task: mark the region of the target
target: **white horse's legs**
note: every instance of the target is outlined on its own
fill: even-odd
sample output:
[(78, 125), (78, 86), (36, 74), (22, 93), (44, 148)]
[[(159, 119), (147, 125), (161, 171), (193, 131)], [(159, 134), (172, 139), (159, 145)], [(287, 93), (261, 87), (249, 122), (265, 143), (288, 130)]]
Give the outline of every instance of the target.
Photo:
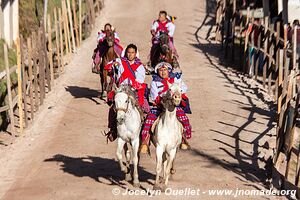
[(163, 153), (162, 159), (163, 159), (162, 163), (163, 161), (163, 180), (167, 179), (166, 178), (167, 172), (167, 165), (168, 161), (167, 154), (165, 153)]
[(124, 142), (121, 138), (118, 138), (117, 141), (117, 150), (116, 155), (119, 162), (120, 167), (122, 172), (125, 172), (123, 173), (127, 174), (129, 170), (127, 168), (123, 163), (122, 160), (122, 154), (123, 148), (125, 144), (125, 140)]
[(155, 190), (160, 189), (159, 184), (159, 180), (160, 174), (162, 170), (162, 164), (163, 148), (159, 145), (157, 145), (156, 150), (156, 177), (155, 184), (153, 188)]
[(128, 148), (128, 144), (126, 143), (125, 142), (124, 149), (124, 150), (126, 158), (126, 162), (125, 165), (126, 163), (126, 168), (128, 169), (127, 173), (125, 175), (125, 180), (127, 181), (131, 181), (132, 179), (132, 177), (130, 171), (130, 163), (131, 159), (130, 156), (131, 158), (130, 152)]
[(140, 187), (140, 185), (138, 175), (138, 156), (139, 142), (139, 138), (136, 138), (136, 139), (132, 141), (133, 155), (133, 160), (134, 170), (133, 179), (134, 177), (133, 183), (134, 187)]
[(174, 159), (175, 159), (177, 148), (172, 149), (169, 153), (169, 157), (167, 166), (166, 171), (165, 186), (167, 186), (169, 177), (170, 175), (170, 171), (173, 164)]

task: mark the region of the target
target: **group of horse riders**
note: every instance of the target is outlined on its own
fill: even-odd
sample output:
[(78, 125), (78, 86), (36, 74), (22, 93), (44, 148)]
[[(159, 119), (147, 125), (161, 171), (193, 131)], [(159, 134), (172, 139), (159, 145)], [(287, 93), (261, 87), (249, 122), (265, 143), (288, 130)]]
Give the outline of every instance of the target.
[[(130, 85), (136, 91), (138, 103), (143, 113), (145, 120), (141, 132), (142, 144), (140, 148), (140, 153), (145, 153), (149, 152), (151, 126), (163, 111), (163, 107), (161, 104), (162, 95), (168, 90), (169, 84), (179, 83), (182, 91), (182, 101), (176, 109), (177, 118), (182, 124), (184, 129), (183, 133), (182, 142), (180, 146), (181, 149), (188, 149), (189, 147), (187, 140), (191, 138), (191, 126), (188, 118), (186, 114), (190, 114), (189, 100), (186, 94), (187, 90), (187, 86), (182, 79), (182, 72), (179, 67), (178, 60), (178, 55), (174, 46), (174, 42), (173, 37), (175, 29), (174, 18), (168, 15), (166, 11), (160, 11), (158, 19), (154, 21), (150, 31), (152, 35), (152, 47), (150, 53), (150, 63), (153, 69), (152, 74), (152, 80), (150, 88), (150, 92), (145, 82), (146, 72), (146, 68), (138, 57), (138, 50), (137, 46), (133, 44), (129, 44), (124, 51), (121, 45), (119, 44), (120, 40), (117, 33), (113, 29), (112, 24), (106, 24), (101, 32), (99, 32), (97, 40), (98, 44), (94, 52), (93, 59), (94, 65), (99, 67), (98, 63), (102, 63), (103, 71), (106, 71), (112, 82), (118, 86), (125, 85)], [(117, 138), (117, 128), (116, 113), (113, 107), (114, 90), (110, 88), (107, 94), (107, 101), (110, 106), (109, 113), (108, 126), (110, 130), (107, 134), (108, 139), (112, 142)], [(108, 49), (109, 36), (111, 36), (113, 44), (113, 49), (115, 54), (115, 58), (106, 62), (100, 61), (103, 56)]]

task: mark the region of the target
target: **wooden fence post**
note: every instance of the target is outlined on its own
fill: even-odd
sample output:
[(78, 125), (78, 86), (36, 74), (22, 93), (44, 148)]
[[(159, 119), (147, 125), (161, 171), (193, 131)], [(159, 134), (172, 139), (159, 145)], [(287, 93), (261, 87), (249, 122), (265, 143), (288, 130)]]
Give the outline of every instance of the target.
[[(48, 49), (49, 51), (48, 56), (50, 67), (50, 85), (53, 85), (54, 81), (54, 77), (53, 60), (52, 43), (52, 36), (51, 21), (51, 17), (49, 13), (48, 15), (48, 20), (47, 18), (48, 22)], [(47, 66), (46, 66), (47, 68), (49, 67)]]
[(33, 92), (33, 87), (32, 83), (33, 85), (32, 78), (33, 76), (32, 65), (33, 67), (32, 62), (32, 47), (31, 42), (32, 42), (30, 37), (27, 38), (28, 55), (28, 65), (29, 79), (28, 77), (29, 85), (29, 90), (30, 102), (30, 106), (31, 120), (33, 120), (34, 116), (34, 109)]
[(257, 80), (259, 68), (260, 62), (260, 57), (261, 51), (260, 53), (261, 43), (261, 30), (259, 30), (259, 33), (257, 43), (257, 47), (258, 49), (256, 55), (255, 71), (255, 80)]
[(19, 36), (16, 40), (17, 56), (17, 67), (18, 75), (17, 73), (18, 79), (18, 104), (19, 116), (19, 120), (20, 134), (22, 135), (24, 130), (23, 123), (23, 114), (22, 97), (22, 82), (21, 61), (20, 44), (20, 40)]
[(254, 42), (254, 30), (255, 26), (252, 20), (252, 31), (250, 35), (251, 35), (251, 44), (250, 42), (251, 49), (250, 47), (248, 51), (249, 57), (249, 68), (247, 72), (251, 78), (252, 76), (253, 78), (254, 72), (254, 60), (256, 53)]
[(34, 86), (34, 94), (35, 110), (36, 112), (39, 108), (39, 100), (40, 96), (39, 89), (39, 83), (40, 85), (38, 78), (38, 66), (37, 62), (38, 58), (37, 59), (38, 55), (39, 47), (38, 41), (39, 37), (38, 36), (39, 34), (35, 32), (33, 32), (32, 37), (32, 49), (34, 50), (32, 55), (33, 59), (33, 68)]
[(263, 75), (263, 85), (264, 89), (266, 87), (266, 83), (267, 69), (269, 60), (270, 60), (266, 53), (269, 53), (268, 49), (270, 48), (268, 48), (269, 42), (269, 36), (267, 36), (268, 30), (268, 17), (265, 17), (264, 22), (265, 20), (264, 24), (265, 28), (264, 33), (264, 58)]
[(277, 22), (276, 27), (276, 51), (275, 55), (276, 59), (276, 66), (275, 73), (276, 77), (275, 86), (275, 95), (274, 100), (277, 101), (278, 99), (279, 94), (278, 94), (279, 78), (279, 73), (278, 69), (279, 71), (280, 59), (280, 52), (279, 54), (280, 50), (279, 46), (280, 30), (280, 22)]
[(21, 67), (22, 85), (22, 91), (24, 111), (25, 127), (28, 127), (28, 116), (27, 103), (26, 86), (27, 81), (26, 79), (25, 62), (25, 54), (23, 46), (24, 46), (24, 41), (22, 35), (20, 38), (20, 47), (23, 47), (20, 49), (21, 59)]
[[(38, 63), (39, 77), (38, 75), (39, 82), (40, 100), (40, 105), (43, 105), (44, 100), (45, 96), (45, 68), (44, 57), (47, 55), (44, 55), (43, 40), (43, 35), (41, 30), (39, 30), (38, 33), (38, 49), (40, 53), (38, 55)], [(41, 27), (43, 27), (42, 25)]]
[[(63, 37), (62, 28), (63, 30), (62, 14), (61, 9), (59, 9), (59, 32), (60, 38), (59, 36), (60, 40), (60, 47), (61, 65), (59, 69), (59, 73), (65, 72), (64, 71), (64, 63), (65, 65), (64, 61), (65, 63), (64, 58), (64, 50), (63, 41)], [(66, 44), (66, 49), (67, 47), (67, 42), (65, 42)], [(65, 38), (66, 40), (66, 36), (65, 34)]]
[(231, 59), (234, 63), (235, 53), (235, 33), (236, 17), (236, 1), (233, 1), (233, 8), (232, 23), (232, 50), (231, 55)]
[(58, 25), (60, 28), (60, 21), (58, 21), (57, 14), (57, 8), (55, 8), (54, 11), (54, 20), (55, 34), (56, 40), (55, 38), (56, 47), (56, 51), (55, 51), (57, 56), (58, 66), (58, 70), (57, 68), (58, 74), (59, 77), (60, 75), (61, 65), (60, 48), (60, 44), (61, 34), (60, 36), (58, 29)]
[(66, 0), (67, 4), (67, 11), (69, 19), (70, 26), (70, 30), (72, 41), (73, 51), (77, 50), (76, 49), (75, 40), (73, 26), (72, 14), (70, 4), (70, 0)]
[(72, 0), (72, 8), (73, 12), (74, 24), (75, 34), (76, 42), (76, 46), (79, 47), (79, 41), (78, 28), (78, 24), (76, 12), (76, 1), (74, 0)]
[(62, 17), (64, 25), (64, 29), (65, 39), (66, 49), (67, 57), (69, 57), (69, 53), (71, 53), (71, 48), (70, 37), (69, 32), (68, 19), (67, 15), (66, 6), (65, 0), (62, 0)]
[[(267, 70), (268, 70), (268, 94), (271, 95), (273, 94), (271, 94), (272, 92), (272, 67), (271, 69), (272, 65), (272, 58), (271, 58), (269, 63), (268, 63), (269, 65)], [(272, 41), (271, 42), (270, 51), (270, 55), (273, 55), (274, 51), (274, 46)], [(274, 29), (273, 27), (275, 26), (271, 25), (271, 31), (272, 33)], [(272, 40), (272, 36), (271, 39)]]
[[(48, 92), (51, 91), (51, 77), (50, 73), (49, 62), (47, 48), (47, 42), (45, 26), (43, 26), (42, 29), (42, 46), (43, 54), (44, 54), (42, 58), (44, 63), (43, 65), (44, 71), (43, 70), (44, 78), (44, 83), (46, 83), (47, 83)], [(44, 97), (45, 99), (46, 89), (46, 85), (44, 84), (44, 88), (45, 94), (44, 92)]]
[(8, 98), (9, 108), (9, 115), (11, 126), (11, 131), (12, 135), (15, 135), (15, 123), (14, 118), (13, 105), (11, 89), (11, 85), (10, 72), (9, 68), (8, 53), (8, 48), (6, 43), (4, 43), (4, 57), (6, 73), (7, 89)]
[(79, 43), (81, 46), (82, 40), (82, 7), (81, 9), (82, 4), (82, 0), (79, 0)]

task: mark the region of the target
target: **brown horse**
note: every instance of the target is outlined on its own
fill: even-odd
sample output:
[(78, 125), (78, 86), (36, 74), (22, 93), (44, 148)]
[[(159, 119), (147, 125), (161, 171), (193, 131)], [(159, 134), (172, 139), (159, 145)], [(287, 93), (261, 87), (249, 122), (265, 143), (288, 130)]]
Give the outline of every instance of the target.
[(154, 68), (158, 63), (163, 62), (167, 62), (171, 64), (173, 68), (179, 68), (179, 64), (176, 57), (172, 51), (172, 50), (169, 45), (169, 37), (167, 33), (163, 32), (161, 32), (159, 37), (158, 40), (158, 44), (154, 44), (151, 50), (150, 61), (151, 68)]
[(101, 98), (106, 98), (108, 89), (108, 81), (107, 76), (108, 78), (108, 72), (104, 68), (108, 63), (109, 62), (119, 57), (114, 48), (115, 42), (115, 36), (114, 38), (115, 32), (113, 31), (109, 31), (111, 32), (106, 32), (106, 37), (104, 41), (104, 45), (106, 45), (107, 49), (103, 55), (102, 57), (102, 61), (100, 67), (100, 71), (101, 87), (102, 91)]

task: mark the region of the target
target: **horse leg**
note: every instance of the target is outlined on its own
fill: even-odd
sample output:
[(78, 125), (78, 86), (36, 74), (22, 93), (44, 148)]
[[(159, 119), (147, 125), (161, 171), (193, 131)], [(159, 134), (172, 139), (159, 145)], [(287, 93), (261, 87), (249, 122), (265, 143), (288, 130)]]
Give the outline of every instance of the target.
[(119, 162), (120, 167), (122, 172), (125, 172), (123, 173), (127, 174), (129, 170), (127, 168), (123, 163), (122, 160), (122, 154), (123, 148), (126, 142), (120, 138), (118, 138), (117, 145), (117, 150), (116, 155)]
[(100, 77), (101, 91), (101, 98), (103, 93), (104, 87), (104, 83), (103, 70), (104, 70), (103, 67), (103, 63), (101, 63), (100, 68)]
[(170, 174), (172, 175), (176, 173), (175, 166), (175, 160), (174, 158), (171, 169), (170, 170)]
[(167, 173), (166, 175), (167, 170), (166, 172), (167, 167), (167, 163), (168, 159), (167, 158), (167, 154), (165, 153), (163, 153), (163, 180), (167, 179), (166, 178)]
[(171, 150), (169, 154), (169, 156), (166, 172), (165, 187), (167, 187), (170, 174), (171, 166), (172, 168), (173, 162), (174, 161), (176, 154), (176, 150), (178, 149), (174, 148), (172, 149)]
[(154, 186), (153, 185), (153, 190), (161, 190), (161, 187), (159, 185), (159, 180), (160, 174), (162, 170), (162, 163), (163, 149), (159, 144), (156, 148), (156, 178)]
[(132, 177), (130, 171), (130, 159), (131, 161), (130, 156), (130, 151), (129, 151), (127, 143), (125, 143), (124, 148), (124, 150), (126, 158), (126, 167), (128, 171), (129, 172), (125, 174), (125, 180), (127, 181), (131, 181), (132, 179)]
[(138, 158), (139, 142), (139, 138), (136, 138), (136, 139), (132, 141), (133, 155), (133, 162), (134, 168), (133, 179), (134, 177), (133, 186), (136, 187), (140, 187), (140, 184), (138, 174)]
[(103, 85), (102, 86), (103, 90), (102, 94), (102, 98), (106, 98), (107, 96), (107, 77), (108, 73), (106, 69), (105, 71), (103, 68)]

